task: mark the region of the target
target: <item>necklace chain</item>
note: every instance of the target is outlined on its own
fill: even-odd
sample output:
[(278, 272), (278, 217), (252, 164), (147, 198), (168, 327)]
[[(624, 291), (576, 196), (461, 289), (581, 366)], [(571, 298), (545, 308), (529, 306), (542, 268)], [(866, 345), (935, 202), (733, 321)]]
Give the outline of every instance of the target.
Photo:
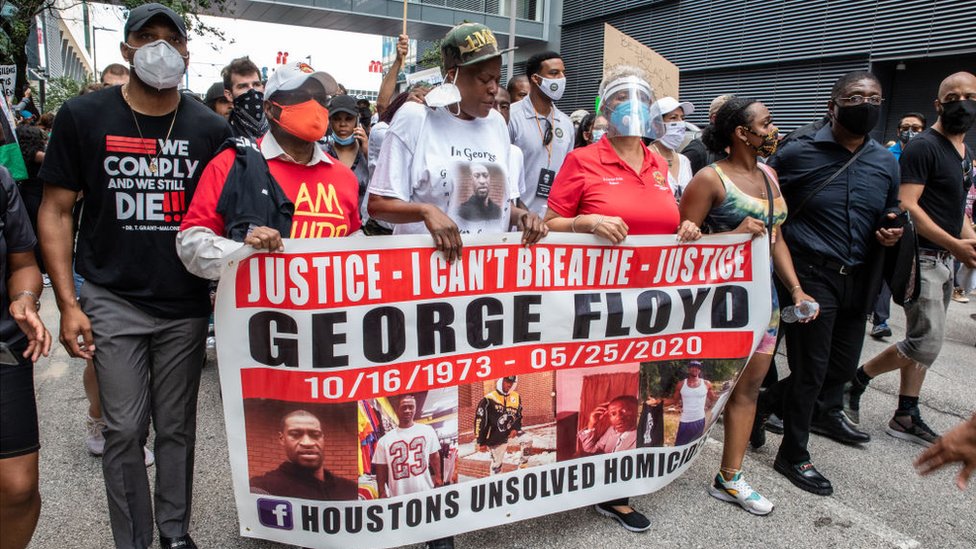
[[(127, 85), (122, 87), (122, 92), (123, 98), (129, 108), (138, 133), (141, 139), (145, 139), (134, 110), (131, 105), (128, 95)], [(156, 174), (158, 170), (158, 159), (162, 152), (162, 147), (159, 148), (151, 159), (149, 168), (151, 173)], [(163, 141), (167, 143), (175, 124), (179, 109), (179, 103), (178, 101), (175, 110), (165, 137)]]
[(654, 143), (653, 146), (660, 156), (662, 156), (666, 161), (670, 169), (673, 165), (674, 152), (672, 150), (670, 155), (665, 155), (657, 143)]

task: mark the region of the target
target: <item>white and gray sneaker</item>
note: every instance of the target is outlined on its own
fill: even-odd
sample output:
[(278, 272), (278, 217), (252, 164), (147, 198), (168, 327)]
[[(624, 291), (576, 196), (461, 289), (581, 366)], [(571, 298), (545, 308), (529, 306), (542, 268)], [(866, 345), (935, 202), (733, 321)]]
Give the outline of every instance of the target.
[(721, 473), (717, 474), (713, 483), (708, 488), (708, 493), (719, 500), (738, 504), (747, 511), (753, 514), (763, 516), (768, 514), (774, 509), (774, 505), (766, 498), (757, 492), (744, 480), (742, 472), (738, 471), (731, 480), (726, 481)]
[(103, 431), (106, 426), (103, 418), (93, 418), (88, 415), (86, 423), (86, 430), (87, 432), (85, 442), (89, 454), (97, 457), (103, 455), (105, 442)]
[[(85, 441), (86, 447), (90, 455), (98, 457), (102, 456), (104, 452), (105, 441), (103, 432), (106, 426), (103, 418), (93, 418), (89, 416), (86, 422), (86, 427), (87, 433)], [(154, 453), (146, 446), (144, 449), (144, 462), (146, 467), (152, 466), (155, 461)]]

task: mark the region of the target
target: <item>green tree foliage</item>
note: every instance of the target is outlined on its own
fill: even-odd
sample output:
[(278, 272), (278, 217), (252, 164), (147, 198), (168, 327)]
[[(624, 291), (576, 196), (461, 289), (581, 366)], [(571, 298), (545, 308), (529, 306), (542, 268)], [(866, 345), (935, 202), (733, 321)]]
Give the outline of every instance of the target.
[[(2, 2), (4, 16), (0, 18), (0, 56), (5, 60), (12, 59), (17, 66), (16, 82), (17, 100), (23, 95), (21, 91), (26, 79), (27, 58), (25, 49), (31, 34), (31, 27), (36, 16), (47, 10), (57, 10), (59, 5), (57, 0), (17, 0)], [(231, 0), (157, 0), (185, 18), (188, 30), (204, 35), (210, 35), (223, 39), (223, 33), (200, 20), (198, 14), (220, 14), (231, 5)], [(124, 0), (120, 3), (128, 10), (146, 3), (142, 0)]]
[(423, 52), (417, 61), (417, 67), (420, 69), (427, 69), (441, 66), (442, 59), (441, 56), (441, 40), (438, 40), (429, 48)]
[[(670, 397), (679, 381), (687, 377), (687, 368), (688, 360), (667, 360), (669, 361), (650, 362), (642, 363), (640, 372), (641, 398), (649, 396), (658, 397)], [(710, 381), (717, 387), (728, 381), (734, 380), (736, 373), (744, 367), (744, 361), (740, 359), (702, 359), (703, 366), (702, 377), (706, 380)]]
[(57, 112), (61, 105), (69, 99), (78, 96), (82, 89), (90, 83), (90, 80), (80, 82), (69, 77), (65, 76), (49, 80), (46, 90), (46, 94), (44, 107), (46, 112)]

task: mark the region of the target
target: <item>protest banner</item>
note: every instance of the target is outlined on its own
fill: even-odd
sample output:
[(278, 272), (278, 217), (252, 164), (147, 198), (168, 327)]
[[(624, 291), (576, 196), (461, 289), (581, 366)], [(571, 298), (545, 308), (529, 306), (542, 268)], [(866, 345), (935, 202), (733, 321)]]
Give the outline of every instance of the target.
[(0, 89), (5, 100), (9, 100), (14, 97), (15, 93), (16, 65), (0, 65)]
[(613, 65), (624, 64), (640, 67), (648, 73), (650, 82), (657, 98), (669, 96), (679, 99), (679, 68), (652, 49), (620, 31), (609, 24), (604, 24), (604, 56), (603, 65), (604, 69)]
[(405, 76), (407, 85), (409, 87), (421, 83), (431, 87), (439, 85), (445, 81), (439, 67), (435, 67), (433, 68), (427, 69), (408, 74)]
[[(388, 547), (418, 542), (658, 490), (677, 478), (691, 465), (769, 321), (771, 300), (768, 241), (743, 235), (709, 236), (694, 244), (677, 244), (673, 236), (631, 236), (615, 247), (591, 235), (550, 234), (542, 243), (528, 248), (519, 246), (520, 234), (466, 236), (462, 257), (450, 265), (431, 247), (429, 235), (286, 241), (284, 253), (237, 253), (228, 260), (216, 300), (217, 350), (234, 489), (242, 535), (315, 548)], [(706, 382), (687, 394), (674, 390), (692, 364)], [(511, 407), (496, 407), (500, 390), (521, 400)]]

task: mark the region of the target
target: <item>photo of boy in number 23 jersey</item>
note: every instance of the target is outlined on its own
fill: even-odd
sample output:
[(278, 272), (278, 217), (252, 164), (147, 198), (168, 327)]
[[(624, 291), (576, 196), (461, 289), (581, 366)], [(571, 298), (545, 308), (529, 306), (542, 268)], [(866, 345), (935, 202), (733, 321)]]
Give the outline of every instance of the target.
[(376, 477), (379, 498), (392, 497), (429, 490), (442, 485), (441, 464), (439, 452), (440, 444), (435, 430), (428, 425), (416, 423), (414, 419), (417, 412), (417, 400), (415, 396), (406, 393), (397, 400), (395, 409), (399, 425), (379, 439), (372, 460)]

